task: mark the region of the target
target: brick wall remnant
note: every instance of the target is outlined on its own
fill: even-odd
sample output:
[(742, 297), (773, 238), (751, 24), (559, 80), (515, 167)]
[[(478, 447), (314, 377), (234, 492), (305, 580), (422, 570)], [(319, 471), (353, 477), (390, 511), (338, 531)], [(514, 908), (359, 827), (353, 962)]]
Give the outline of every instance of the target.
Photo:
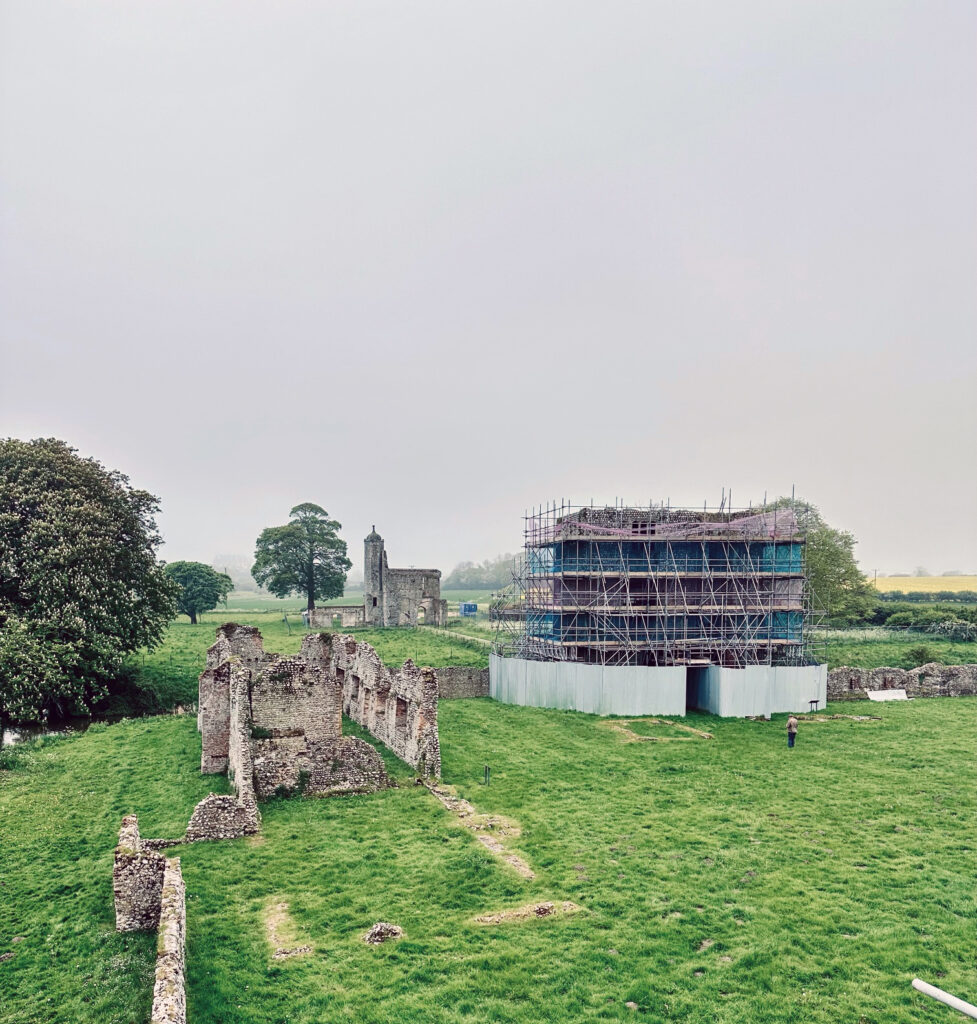
[(977, 664), (970, 664), (949, 666), (936, 663), (929, 663), (910, 670), (892, 667), (865, 669), (842, 666), (828, 672), (827, 696), (830, 701), (867, 699), (866, 690), (904, 689), (909, 697), (925, 697), (977, 695)]
[(159, 921), (160, 902), (166, 859), (160, 854), (144, 847), (139, 833), (138, 820), (134, 814), (123, 818), (114, 857), (113, 874), (113, 886), (117, 932), (156, 929)]
[(154, 990), (150, 1024), (186, 1024), (187, 1018), (185, 982), (186, 909), (185, 890), (179, 858), (167, 859), (161, 895)]
[(370, 645), (356, 642), (352, 635), (337, 635), (332, 638), (333, 670), (342, 684), (343, 708), (345, 713), (393, 751), (399, 757), (427, 777), (440, 777), (441, 765), (437, 719), (438, 679), (433, 669), (416, 667), (409, 658), (399, 671), (388, 670)]
[(489, 697), (489, 669), (460, 666), (453, 666), (437, 669), (438, 693), (439, 699), (459, 699), (485, 697)]

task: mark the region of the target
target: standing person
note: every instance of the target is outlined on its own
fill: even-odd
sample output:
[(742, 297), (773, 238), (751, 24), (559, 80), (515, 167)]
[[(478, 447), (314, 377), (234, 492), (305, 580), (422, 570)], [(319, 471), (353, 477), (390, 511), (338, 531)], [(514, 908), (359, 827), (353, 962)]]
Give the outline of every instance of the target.
[(788, 748), (793, 748), (795, 744), (796, 736), (798, 729), (798, 718), (792, 713), (789, 717), (787, 722), (788, 744)]

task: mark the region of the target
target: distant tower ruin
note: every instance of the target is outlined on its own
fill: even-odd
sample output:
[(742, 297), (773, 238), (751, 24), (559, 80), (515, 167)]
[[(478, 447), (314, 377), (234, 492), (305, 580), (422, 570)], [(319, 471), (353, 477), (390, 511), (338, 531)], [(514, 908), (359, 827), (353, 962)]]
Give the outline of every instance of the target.
[(447, 602), (440, 597), (440, 569), (389, 568), (383, 538), (376, 532), (375, 525), (364, 541), (364, 613), (367, 626), (414, 626), (419, 624), (444, 625)]
[(374, 526), (364, 540), (364, 599), (362, 605), (326, 605), (312, 611), (308, 623), (313, 627), (329, 627), (337, 624), (344, 628), (367, 626), (381, 627), (414, 626), (421, 624), (444, 625), (447, 617), (447, 602), (440, 597), (440, 569), (389, 569), (383, 539), (376, 531)]

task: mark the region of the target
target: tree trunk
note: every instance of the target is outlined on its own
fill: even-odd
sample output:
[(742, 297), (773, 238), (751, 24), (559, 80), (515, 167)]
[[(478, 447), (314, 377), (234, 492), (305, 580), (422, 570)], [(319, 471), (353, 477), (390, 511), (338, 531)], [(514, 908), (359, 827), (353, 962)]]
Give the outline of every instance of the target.
[(190, 624), (197, 624), (197, 616), (195, 610), (190, 610), (188, 613), (190, 620)]
[(307, 567), (307, 581), (306, 585), (307, 591), (307, 609), (309, 613), (315, 611), (315, 588), (314, 565), (312, 558), (310, 557)]

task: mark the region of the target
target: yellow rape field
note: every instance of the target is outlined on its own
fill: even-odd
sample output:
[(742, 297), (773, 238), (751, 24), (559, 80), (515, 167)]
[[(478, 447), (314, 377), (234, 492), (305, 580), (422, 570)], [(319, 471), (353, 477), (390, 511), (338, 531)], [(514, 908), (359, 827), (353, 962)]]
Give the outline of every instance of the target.
[(965, 591), (977, 591), (977, 575), (962, 575), (964, 576), (878, 577), (877, 587), (880, 592), (895, 591), (912, 592)]

